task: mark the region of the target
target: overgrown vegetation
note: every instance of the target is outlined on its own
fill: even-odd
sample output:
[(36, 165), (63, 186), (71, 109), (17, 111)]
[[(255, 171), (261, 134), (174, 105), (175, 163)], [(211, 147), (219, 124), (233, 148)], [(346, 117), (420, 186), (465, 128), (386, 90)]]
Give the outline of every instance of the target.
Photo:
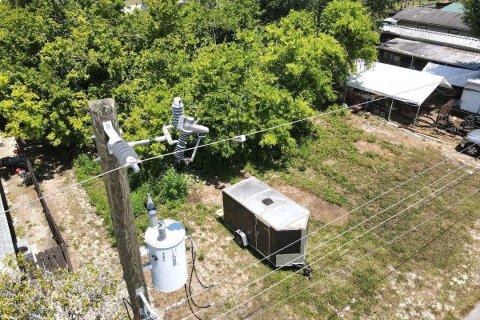
[[(121, 276), (103, 268), (99, 270), (94, 266), (90, 264), (80, 270), (69, 273), (62, 268), (53, 273), (34, 268), (20, 257), (16, 259), (10, 257), (4, 261), (4, 268), (0, 272), (0, 318), (5, 319), (109, 319), (120, 319), (126, 316), (121, 304), (122, 286)], [(24, 271), (33, 278), (26, 278)]]
[[(135, 217), (136, 227), (138, 236), (142, 241), (144, 232), (148, 226), (148, 218), (146, 207), (147, 194), (150, 193), (154, 201), (157, 205), (161, 215), (174, 218), (178, 209), (183, 203), (187, 195), (188, 180), (186, 175), (178, 173), (173, 167), (159, 174), (159, 178), (147, 178), (143, 175), (131, 175), (130, 180), (132, 211)], [(87, 192), (91, 203), (96, 209), (97, 213), (102, 217), (107, 230), (114, 241), (113, 237), (114, 233), (109, 207), (104, 184), (101, 179), (96, 179), (82, 185)], [(101, 173), (100, 165), (96, 162), (88, 154), (81, 154), (76, 159), (74, 165), (74, 170), (77, 180), (82, 181)]]
[[(304, 289), (296, 296), (262, 313), (256, 312), (251, 317), (261, 319), (268, 315), (283, 319), (302, 318), (335, 319), (342, 315), (349, 319), (370, 317), (379, 319), (399, 317), (396, 311), (401, 310), (406, 317), (412, 317), (413, 312), (431, 312), (440, 319), (447, 314), (445, 310), (435, 309), (437, 304), (456, 307), (448, 312), (450, 318), (459, 318), (480, 298), (477, 294), (480, 284), (474, 281), (462, 286), (452, 287), (449, 283), (453, 274), (461, 274), (468, 270), (461, 266), (475, 264), (475, 255), (466, 255), (465, 243), (473, 243), (470, 229), (480, 218), (475, 197), (460, 201), (479, 187), (479, 177), (467, 175), (428, 199), (396, 216), (386, 223), (350, 244), (346, 243), (388, 218), (411, 206), (466, 173), (465, 168), (452, 173), (459, 166), (451, 162), (444, 162), (441, 166), (353, 213), (346, 224), (329, 226), (309, 236), (307, 251), (316, 248), (307, 255), (309, 261), (313, 261), (335, 249), (339, 249), (314, 264), (315, 273), (310, 281), (297, 274), (234, 312), (242, 318), (263, 305), (268, 306)], [(316, 139), (302, 146), (284, 168), (257, 170), (249, 165), (248, 170), (271, 185), (290, 185), (314, 197), (338, 204), (346, 209), (353, 209), (424, 170), (445, 159), (435, 147), (422, 144), (417, 147), (406, 147), (401, 140), (391, 142), (379, 133), (366, 133), (351, 124), (357, 117), (346, 115), (320, 117), (315, 130)], [(218, 207), (187, 201), (180, 211), (180, 218), (190, 229), (195, 231), (198, 249), (207, 251), (202, 266), (215, 265), (221, 251), (222, 255), (236, 262), (231, 265), (221, 264), (223, 276), (229, 278), (238, 271), (239, 262), (248, 265), (260, 258), (249, 252), (238, 248), (233, 241), (226, 245), (220, 240), (231, 234), (213, 216)], [(203, 313), (204, 317), (214, 317), (292, 274), (292, 269), (273, 273), (254, 286), (236, 293), (220, 305)], [(266, 264), (245, 272), (239, 287), (270, 272), (272, 268)], [(206, 301), (213, 301), (234, 290), (229, 282), (216, 290), (210, 290)], [(315, 214), (322, 214), (321, 209), (311, 216), (309, 227), (310, 232), (324, 225), (325, 220)], [(402, 302), (414, 294), (420, 295), (418, 307), (398, 307)], [(369, 217), (374, 217), (363, 225), (326, 244), (322, 244)], [(389, 242), (427, 219), (432, 220), (393, 243)], [(210, 251), (206, 243), (213, 237), (219, 240), (218, 248)], [(173, 311), (176, 316), (187, 316), (189, 312), (187, 308)], [(407, 278), (413, 275), (417, 276), (414, 288)], [(434, 183), (449, 172), (453, 175)], [(429, 185), (433, 184), (415, 195), (409, 195)], [(398, 284), (398, 289), (391, 288), (392, 281)], [(359, 145), (375, 147), (360, 150)], [(391, 206), (409, 196), (406, 200), (387, 210)], [(362, 257), (372, 250), (376, 250), (372, 255)], [(453, 291), (456, 300), (449, 300)], [(432, 281), (442, 286), (431, 286)], [(319, 283), (307, 289), (314, 281)], [(379, 122), (377, 127), (388, 126)], [(448, 211), (441, 211), (453, 205)], [(216, 280), (223, 278), (217, 274)], [(386, 211), (375, 217), (382, 210)]]
[[(112, 96), (116, 99), (121, 125), (128, 140), (141, 139), (159, 135), (162, 126), (171, 122), (170, 107), (174, 95), (183, 97), (189, 108), (188, 112), (202, 119), (203, 123), (212, 129), (206, 141), (235, 136), (239, 128), (246, 132), (309, 116), (315, 111), (322, 110), (337, 100), (344, 79), (352, 67), (354, 58), (362, 58), (370, 62), (375, 59), (375, 47), (378, 40), (367, 10), (357, 1), (324, 1), (326, 9), (319, 12), (319, 21), (310, 11), (293, 11), (269, 23), (262, 19), (262, 12), (269, 11), (254, 0), (188, 1), (181, 5), (175, 0), (147, 0), (148, 10), (124, 14), (122, 0), (91, 1), (87, 0), (54, 2), (46, 0), (10, 1), (0, 2), (0, 126), (7, 134), (31, 140), (43, 140), (52, 145), (77, 148), (92, 143), (87, 138), (91, 133), (87, 101)], [(305, 126), (283, 128), (253, 137), (242, 148), (237, 145), (220, 145), (213, 147), (209, 157), (202, 155), (205, 165), (212, 159), (240, 160), (249, 157), (272, 159), (287, 158), (308, 130)], [(143, 155), (147, 153), (158, 154), (166, 150), (163, 145), (138, 150)], [(239, 124), (235, 113), (240, 112)]]

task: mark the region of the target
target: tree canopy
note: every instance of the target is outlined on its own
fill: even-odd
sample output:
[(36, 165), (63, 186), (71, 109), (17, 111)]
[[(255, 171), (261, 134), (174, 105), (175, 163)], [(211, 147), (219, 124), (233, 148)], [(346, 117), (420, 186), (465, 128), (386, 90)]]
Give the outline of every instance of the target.
[[(289, 9), (305, 9), (294, 2), (287, 6), (278, 21), (266, 22), (262, 20), (264, 10), (274, 10), (275, 1), (266, 9), (257, 0), (193, 0), (179, 5), (177, 0), (146, 0), (148, 11), (136, 10), (129, 14), (123, 12), (123, 0), (65, 0), (60, 2), (44, 0), (9, 0), (0, 3), (0, 127), (8, 134), (27, 139), (44, 140), (52, 145), (76, 147), (87, 144), (91, 133), (87, 101), (112, 96), (116, 99), (121, 124), (127, 139), (145, 138), (160, 134), (162, 126), (170, 122), (170, 106), (174, 96), (181, 96), (186, 101), (189, 113), (201, 118), (203, 123), (213, 128), (207, 139), (215, 140), (254, 130), (305, 117), (336, 102), (341, 87), (355, 59), (360, 58), (370, 61), (375, 59), (375, 47), (378, 37), (374, 31), (368, 10), (358, 1), (311, 1), (308, 8), (315, 4), (315, 10), (297, 11)], [(308, 127), (304, 126), (287, 127), (256, 136), (246, 142), (245, 149), (233, 144), (214, 147), (214, 155), (228, 159), (237, 153), (276, 156), (293, 149)], [(162, 152), (165, 147), (159, 145), (149, 150), (153, 153)]]
[(472, 34), (477, 37), (480, 37), (480, 0), (464, 0), (464, 1), (465, 10), (464, 19), (466, 23), (471, 29)]
[[(320, 16), (324, 9), (333, 0), (260, 0), (261, 7), (264, 9), (263, 16), (266, 21), (274, 21), (286, 16), (292, 10), (298, 10), (296, 11), (305, 10), (311, 12), (319, 20)], [(397, 0), (355, 0), (362, 4), (366, 8), (371, 16), (376, 19), (383, 19), (391, 13), (394, 12), (395, 6), (399, 1)]]

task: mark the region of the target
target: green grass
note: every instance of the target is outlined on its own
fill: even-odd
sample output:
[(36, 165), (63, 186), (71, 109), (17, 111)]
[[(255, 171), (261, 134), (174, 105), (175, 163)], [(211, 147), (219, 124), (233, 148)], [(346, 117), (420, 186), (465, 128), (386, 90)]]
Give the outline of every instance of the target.
[[(475, 202), (470, 201), (460, 204), (431, 223), (422, 226), (421, 231), (413, 233), (393, 244), (379, 250), (373, 255), (354, 263), (352, 272), (330, 276), (332, 272), (344, 267), (348, 263), (353, 263), (352, 257), (359, 257), (393, 239), (413, 226), (422, 222), (425, 217), (436, 213), (452, 203), (453, 199), (460, 199), (479, 186), (478, 177), (470, 177), (454, 188), (450, 188), (441, 196), (417, 209), (410, 210), (398, 217), (407, 216), (403, 219), (395, 219), (381, 228), (383, 232), (377, 237), (366, 236), (352, 243), (317, 263), (313, 281), (321, 281), (319, 285), (289, 300), (284, 307), (268, 311), (270, 317), (272, 312), (281, 319), (311, 317), (323, 319), (336, 318), (336, 311), (350, 306), (349, 318), (366, 317), (381, 310), (382, 314), (376, 316), (382, 319), (392, 319), (396, 317), (391, 309), (378, 307), (389, 303), (395, 304), (399, 298), (399, 293), (379, 290), (388, 287), (387, 266), (397, 266), (402, 271), (413, 271), (423, 275), (445, 273), (456, 269), (459, 264), (466, 263), (461, 249), (469, 237), (461, 222), (454, 232), (446, 232), (438, 239), (439, 229), (455, 222), (459, 213), (466, 214), (464, 224), (480, 218)], [(379, 136), (367, 135), (351, 126), (342, 118), (326, 118), (329, 125), (318, 129), (318, 139), (302, 147), (297, 157), (291, 160), (288, 168), (284, 171), (271, 171), (264, 174), (263, 179), (276, 184), (287, 183), (336, 204), (352, 209), (421, 171), (443, 160), (443, 156), (434, 148), (418, 149), (397, 146)], [(312, 248), (396, 202), (449, 172), (456, 165), (446, 162), (436, 170), (393, 192), (354, 214), (349, 223), (342, 227), (329, 227), (309, 238), (309, 247)], [(356, 236), (409, 206), (463, 173), (463, 169), (452, 177), (429, 188), (357, 229), (311, 253), (309, 257), (310, 262), (345, 244)], [(394, 159), (372, 152), (359, 153), (354, 144), (361, 140), (376, 144), (393, 153)], [(257, 302), (275, 301), (291, 293), (285, 286), (281, 286)], [(307, 287), (311, 283), (299, 276), (287, 281), (295, 283), (297, 290)], [(459, 303), (472, 305), (476, 299), (470, 297), (469, 302), (458, 298)], [(323, 224), (311, 221), (310, 231)], [(456, 291), (460, 295), (471, 296), (465, 291)], [(468, 308), (461, 304), (458, 309)], [(276, 281), (284, 277), (277, 275)], [(378, 300), (381, 291), (382, 300)]]
[[(348, 242), (377, 224), (403, 210), (462, 174), (463, 169), (451, 177), (430, 187), (358, 228), (308, 254), (308, 260), (313, 261), (335, 249), (341, 248), (313, 265), (315, 271), (312, 281), (296, 275), (256, 299), (247, 307), (241, 307), (237, 312), (241, 316), (263, 304), (284, 299), (289, 295), (306, 288), (318, 280), (317, 285), (289, 299), (281, 305), (267, 311), (268, 317), (282, 319), (336, 319), (338, 311), (348, 306), (347, 318), (368, 318), (374, 315), (380, 319), (395, 319), (395, 307), (407, 294), (391, 289), (389, 282), (393, 278), (400, 284), (407, 284), (406, 272), (414, 272), (423, 278), (416, 283), (415, 290), (426, 290), (434, 283), (441, 282), (444, 287), (436, 293), (438, 301), (444, 302), (452, 292), (457, 296), (455, 310), (447, 315), (453, 319), (459, 318), (480, 299), (480, 287), (452, 287), (448, 285), (448, 275), (455, 273), (460, 265), (472, 263), (465, 258), (463, 247), (471, 239), (467, 228), (480, 218), (477, 201), (466, 201), (392, 244), (387, 243), (467, 194), (480, 186), (478, 177), (464, 178), (461, 184), (448, 188), (434, 200), (409, 210), (378, 229), (351, 243)], [(348, 117), (325, 117), (326, 125), (318, 126), (314, 139), (300, 146), (284, 168), (260, 169), (250, 163), (243, 168), (271, 184), (288, 184), (330, 202), (351, 210), (444, 159), (436, 148), (412, 148), (396, 144), (379, 135), (367, 134), (348, 123)], [(436, 180), (458, 166), (454, 163), (446, 162), (437, 168), (354, 213), (345, 226), (330, 226), (310, 236), (308, 240), (308, 248), (312, 249), (367, 218), (374, 215)], [(193, 232), (198, 231), (223, 238), (231, 235), (213, 216), (217, 207), (186, 201), (171, 210), (165, 210), (160, 214), (180, 220)], [(271, 274), (255, 287), (235, 295), (224, 304), (208, 310), (207, 315), (214, 316), (249, 298), (254, 294), (292, 274), (293, 270), (285, 270)], [(101, 197), (99, 182), (86, 186), (92, 201), (105, 215), (104, 201)], [(236, 257), (252, 258), (248, 251), (239, 249), (232, 241), (224, 248), (227, 260)], [(385, 149), (389, 153), (361, 152), (355, 147), (358, 141), (365, 141)], [(261, 265), (248, 271), (250, 281), (271, 271), (268, 266)], [(315, 230), (325, 224), (321, 221), (310, 219), (309, 231)], [(205, 258), (202, 264), (210, 263), (203, 250), (207, 250), (199, 239), (200, 256)], [(228, 181), (235, 182), (240, 178), (228, 172)], [(225, 268), (221, 263), (210, 268)], [(352, 267), (342, 272), (337, 272), (348, 265)], [(373, 255), (361, 257), (378, 248)], [(398, 269), (396, 273), (389, 274), (392, 267)], [(82, 179), (81, 171), (77, 178)]]

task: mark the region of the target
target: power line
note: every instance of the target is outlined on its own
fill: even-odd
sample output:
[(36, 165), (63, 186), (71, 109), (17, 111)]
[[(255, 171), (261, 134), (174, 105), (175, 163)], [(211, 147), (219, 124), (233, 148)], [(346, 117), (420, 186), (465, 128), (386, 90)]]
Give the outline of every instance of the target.
[[(348, 212), (330, 221), (326, 224), (310, 232), (306, 235), (288, 244), (282, 248), (267, 256), (266, 256), (259, 260), (240, 270), (235, 272), (235, 275), (243, 272), (258, 265), (269, 258), (277, 253), (306, 238), (309, 237), (331, 225), (345, 217), (355, 212), (371, 203), (403, 186), (417, 178), (432, 170), (436, 168), (442, 164), (448, 161), (448, 159), (439, 162), (433, 166), (416, 175), (388, 190), (368, 201)], [(161, 312), (167, 311), (173, 308), (181, 306), (177, 302), (161, 310)], [(220, 281), (214, 284), (214, 286), (218, 286), (228, 281), (230, 276), (224, 278)], [(210, 289), (211, 288), (206, 288), (192, 295), (191, 297), (197, 296)], [(462, 168), (466, 167), (467, 163), (460, 168), (453, 172), (447, 175), (448, 176), (452, 174)], [(407, 199), (405, 199), (395, 204), (396, 205), (402, 202)], [(465, 150), (461, 151), (457, 151), (460, 153)], [(385, 210), (391, 209), (390, 207)], [(419, 191), (423, 191), (423, 189)]]
[[(379, 246), (358, 258), (353, 259), (357, 262), (366, 258), (381, 249), (397, 241), (402, 238), (409, 233), (416, 230), (423, 225), (431, 221), (435, 218), (459, 204), (468, 199), (474, 195), (480, 192), (480, 188), (451, 205), (417, 225), (416, 225), (405, 232), (394, 238), (383, 245)], [(284, 299), (273, 304), (268, 303), (266, 308), (262, 309), (259, 314), (255, 314), (258, 316), (262, 314), (269, 309), (285, 302), (305, 291), (312, 288), (317, 285), (323, 280), (325, 280), (338, 273), (347, 269), (352, 269), (352, 266), (356, 263), (352, 263), (344, 267), (339, 270), (332, 272), (316, 281), (305, 288), (295, 292), (295, 293), (288, 296)], [(249, 314), (248, 316), (242, 319), (247, 319), (254, 314)], [(265, 306), (263, 304), (262, 308)]]
[[(317, 262), (322, 260), (346, 245), (356, 240), (375, 229), (384, 224), (395, 217), (417, 205), (425, 199), (449, 186), (453, 183), (467, 175), (471, 175), (475, 173), (466, 173), (436, 191), (435, 192), (420, 200), (380, 223), (345, 243), (326, 254), (317, 259), (310, 263), (311, 264), (317, 263)], [(230, 309), (214, 319), (218, 319), (226, 315), (235, 310), (239, 307), (256, 298), (262, 294), (270, 290), (302, 271), (306, 267), (304, 267), (284, 278), (281, 280), (276, 282), (272, 285), (239, 304)], [(190, 317), (182, 318), (187, 319)], [(474, 172), (476, 172), (480, 169), (478, 169)]]
[[(451, 172), (447, 174), (417, 191), (411, 194), (407, 197), (388, 207), (382, 210), (376, 214), (368, 218), (328, 240), (320, 244), (307, 252), (311, 252), (320, 248), (336, 239), (371, 220), (376, 217), (412, 197), (428, 188), (438, 182), (443, 180), (458, 171), (467, 166), (464, 165)], [(265, 278), (271, 274), (279, 270), (282, 267), (277, 267), (277, 268), (262, 276), (256, 279), (244, 286), (232, 292), (226, 296), (214, 302), (210, 303), (213, 306), (223, 301), (224, 301), (235, 293), (240, 291), (261, 280)], [(304, 267), (294, 273), (294, 274), (306, 268)], [(200, 310), (197, 314), (202, 312), (205, 310)], [(392, 219), (391, 217), (384, 222), (388, 221)], [(462, 177), (468, 174), (469, 173), (462, 175)], [(459, 180), (458, 178), (453, 181)], [(444, 186), (440, 191), (441, 190), (446, 187)], [(183, 319), (188, 319), (188, 317)]]
[[(13, 206), (4, 212), (10, 212), (40, 200), (50, 197), (78, 186), (126, 167), (127, 166), (120, 166), (111, 170), (94, 176), (79, 182), (73, 183), (71, 185), (61, 188), (56, 191), (45, 194), (43, 196), (33, 200), (27, 201), (15, 206)], [(244, 134), (245, 137), (254, 135), (287, 126), (324, 116), (342, 111), (351, 109), (353, 106), (342, 108), (319, 113), (318, 114), (303, 118), (266, 128), (254, 131)], [(187, 148), (183, 151), (190, 151), (201, 148), (238, 140), (239, 136), (236, 136), (220, 140), (219, 140), (206, 144), (195, 147)], [(156, 159), (164, 158), (168, 156), (175, 155), (174, 151), (169, 153), (163, 154), (140, 160), (140, 164), (146, 162)], [(396, 95), (406, 93), (437, 84), (435, 83), (429, 84), (396, 93)], [(360, 106), (390, 98), (391, 97), (382, 97), (375, 99), (366, 101), (355, 105), (356, 106)], [(453, 77), (445, 80), (453, 80), (467, 75)]]
[[(322, 247), (336, 239), (351, 231), (355, 229), (376, 217), (385, 212), (391, 209), (401, 203), (409, 199), (419, 193), (430, 187), (436, 183), (443, 180), (458, 171), (465, 167), (467, 165), (464, 165), (447, 174), (417, 191), (384, 209), (372, 216), (366, 219), (352, 227), (340, 233), (326, 241), (307, 251), (305, 254), (310, 253)], [(213, 303), (210, 303), (212, 306), (216, 304), (225, 300), (237, 292), (248, 287), (257, 282), (265, 278), (275, 272), (281, 269), (281, 266), (276, 268), (262, 276), (252, 281), (246, 285), (232, 292), (226, 296), (219, 300)], [(294, 261), (294, 259), (286, 263), (288, 264)], [(322, 228), (320, 228), (314, 231), (315, 232)], [(303, 270), (304, 268), (300, 269)]]
[[(11, 211), (27, 205), (34, 202), (54, 195), (75, 187), (86, 183), (95, 179), (106, 175), (124, 167), (118, 167), (111, 170), (89, 178), (83, 181), (77, 182), (48, 194), (45, 194), (43, 197), (20, 204), (9, 209), (8, 211)], [(246, 136), (254, 135), (268, 131), (295, 124), (301, 122), (314, 119), (323, 116), (341, 111), (350, 109), (352, 107), (342, 108), (344, 109), (333, 110), (308, 117), (267, 128), (248, 133)], [(398, 188), (414, 179), (411, 178), (393, 189), (375, 198), (363, 205), (354, 210), (355, 211), (388, 193)], [(231, 137), (233, 138), (224, 139), (200, 146), (201, 147), (205, 147), (223, 143), (237, 139), (237, 137)], [(143, 162), (165, 157), (176, 154), (173, 152), (164, 154), (145, 159)], [(382, 100), (388, 97), (384, 97), (357, 104), (357, 106)], [(448, 160), (446, 160), (425, 171), (427, 172), (431, 170)], [(337, 218), (337, 219), (322, 227), (324, 228), (341, 218)], [(260, 261), (253, 264), (246, 269), (257, 264), (266, 259), (266, 257)], [(195, 295), (202, 293), (204, 290), (199, 292)], [(195, 148), (190, 148), (186, 150), (192, 150)], [(411, 90), (407, 90), (406, 92), (411, 91)], [(288, 247), (290, 244), (285, 247)], [(418, 89), (416, 88), (412, 90)]]

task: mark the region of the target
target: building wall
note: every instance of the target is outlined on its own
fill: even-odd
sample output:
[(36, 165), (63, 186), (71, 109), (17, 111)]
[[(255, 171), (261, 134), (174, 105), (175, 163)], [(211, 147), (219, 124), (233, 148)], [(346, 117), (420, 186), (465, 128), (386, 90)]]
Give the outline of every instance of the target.
[(402, 67), (407, 68), (412, 68), (420, 72), (426, 66), (429, 61), (410, 56), (411, 55), (404, 55), (399, 53), (387, 51), (385, 50), (379, 49), (379, 62)]

